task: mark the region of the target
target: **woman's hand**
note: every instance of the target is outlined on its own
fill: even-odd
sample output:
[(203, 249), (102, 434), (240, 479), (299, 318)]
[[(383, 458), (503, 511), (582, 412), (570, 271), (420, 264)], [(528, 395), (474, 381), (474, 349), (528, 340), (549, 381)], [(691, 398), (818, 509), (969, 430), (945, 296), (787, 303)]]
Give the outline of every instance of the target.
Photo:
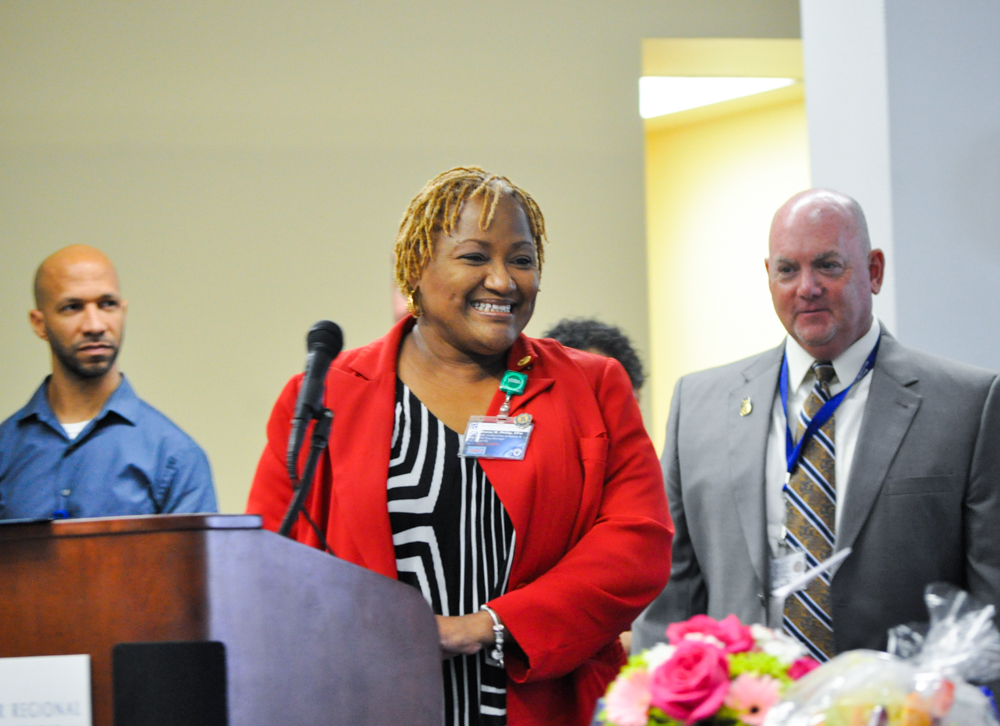
[(627, 658), (630, 654), (631, 650), (632, 635), (632, 631), (631, 630), (620, 633), (620, 640), (626, 656)]
[(476, 613), (463, 616), (448, 617), (439, 615), (436, 616), (438, 627), (442, 659), (447, 659), (459, 655), (471, 655), (476, 653), (485, 646), (490, 646), (494, 644), (493, 621), (490, 615), (483, 610)]

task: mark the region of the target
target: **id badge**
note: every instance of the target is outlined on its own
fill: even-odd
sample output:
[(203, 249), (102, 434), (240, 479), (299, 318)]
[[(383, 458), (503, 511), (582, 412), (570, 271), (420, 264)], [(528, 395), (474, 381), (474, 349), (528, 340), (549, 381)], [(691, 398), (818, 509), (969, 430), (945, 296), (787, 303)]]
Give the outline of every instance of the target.
[(467, 426), (459, 456), (486, 459), (523, 460), (534, 426), (531, 415), (523, 413), (511, 418), (501, 418), (494, 416), (471, 416)]
[(776, 590), (785, 586), (801, 576), (806, 570), (805, 552), (798, 551), (779, 557), (773, 558), (770, 563), (771, 589)]

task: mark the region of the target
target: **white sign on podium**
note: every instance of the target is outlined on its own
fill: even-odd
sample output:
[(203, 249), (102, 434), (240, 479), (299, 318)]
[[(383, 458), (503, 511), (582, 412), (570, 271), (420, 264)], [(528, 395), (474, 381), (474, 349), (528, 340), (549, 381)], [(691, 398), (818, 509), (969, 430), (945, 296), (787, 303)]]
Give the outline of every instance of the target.
[(90, 655), (62, 655), (12, 658), (0, 658), (0, 726), (19, 724), (37, 724), (47, 726), (92, 726)]

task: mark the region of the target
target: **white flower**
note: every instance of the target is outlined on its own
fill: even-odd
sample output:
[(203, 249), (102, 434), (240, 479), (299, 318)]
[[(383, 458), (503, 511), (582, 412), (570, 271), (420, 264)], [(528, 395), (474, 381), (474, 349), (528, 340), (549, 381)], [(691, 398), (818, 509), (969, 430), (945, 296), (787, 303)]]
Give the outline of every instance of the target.
[(713, 636), (702, 632), (689, 632), (684, 635), (684, 639), (704, 642), (715, 646), (725, 651), (725, 644), (721, 641)]
[(750, 626), (751, 634), (757, 644), (761, 646), (765, 643), (772, 641), (776, 637), (775, 632), (771, 629), (759, 624), (753, 624)]
[(762, 644), (762, 648), (764, 652), (775, 657), (784, 665), (790, 665), (796, 660), (806, 655), (806, 651), (798, 642), (783, 634), (775, 633), (775, 637), (771, 640)]
[(671, 658), (676, 650), (675, 646), (664, 643), (657, 643), (645, 652), (643, 655), (647, 665), (647, 669), (650, 673), (657, 669), (658, 667)]

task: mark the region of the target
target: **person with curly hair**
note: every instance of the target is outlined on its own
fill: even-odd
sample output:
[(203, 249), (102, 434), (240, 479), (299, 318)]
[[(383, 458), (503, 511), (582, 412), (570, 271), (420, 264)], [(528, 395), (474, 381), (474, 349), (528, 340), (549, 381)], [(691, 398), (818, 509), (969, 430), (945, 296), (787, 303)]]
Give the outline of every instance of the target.
[[(544, 258), (545, 224), (533, 197), (503, 177), (473, 167), (451, 169), (430, 181), (408, 207), (395, 244), (396, 279), (410, 311), (381, 340), (338, 356), (327, 375), (324, 404), (336, 414), (327, 451), (305, 509), (323, 536), (298, 522), (291, 535), (316, 548), (328, 544), (334, 555), (419, 588), (437, 617), (442, 656), (445, 724), (588, 725), (595, 704), (626, 659), (618, 636), (667, 582), (672, 531), (659, 466), (624, 369), (619, 363), (521, 334), (533, 314)], [(301, 374), (290, 381), (275, 406), (268, 427), (268, 441), (253, 483), (247, 511), (262, 515), (265, 527), (277, 529), (293, 493), (285, 467), (285, 452)], [(502, 427), (531, 426), (526, 444), (510, 455), (491, 459), (466, 430), (485, 416)]]
[(589, 352), (614, 359), (621, 363), (629, 377), (634, 391), (637, 397), (645, 381), (645, 374), (642, 362), (633, 347), (629, 339), (620, 328), (589, 318), (580, 318), (574, 319), (564, 318), (542, 335), (543, 338), (551, 338), (570, 348)]

